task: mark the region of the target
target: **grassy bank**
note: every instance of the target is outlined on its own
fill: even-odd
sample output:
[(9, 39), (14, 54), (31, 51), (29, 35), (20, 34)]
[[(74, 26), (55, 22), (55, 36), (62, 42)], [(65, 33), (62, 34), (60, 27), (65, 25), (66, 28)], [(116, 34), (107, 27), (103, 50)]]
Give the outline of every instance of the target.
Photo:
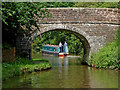
[(107, 45), (105, 46), (101, 49), (100, 48), (99, 52), (92, 55), (90, 62), (88, 62), (89, 65), (97, 68), (107, 68), (111, 69), (120, 70), (120, 30), (117, 30), (116, 34), (115, 35), (115, 40), (113, 42), (105, 44)]
[[(28, 73), (40, 71), (46, 70), (51, 68), (51, 64), (49, 64), (47, 60), (42, 60), (44, 59), (39, 60), (41, 59), (37, 60), (31, 60), (32, 61), (25, 59), (21, 58), (17, 58), (15, 62), (8, 62), (10, 63), (3, 62), (2, 65), (2, 80), (5, 80), (11, 77), (12, 77), (24, 74), (24, 73)], [(36, 62), (37, 61), (37, 64)]]
[(117, 40), (116, 40), (111, 43), (109, 43), (101, 49), (100, 50), (98, 53), (94, 54), (93, 55), (91, 59), (91, 62), (89, 62), (89, 65), (97, 68), (105, 68), (116, 69), (116, 70), (120, 69), (120, 59), (118, 57), (118, 51), (119, 53), (118, 48)]

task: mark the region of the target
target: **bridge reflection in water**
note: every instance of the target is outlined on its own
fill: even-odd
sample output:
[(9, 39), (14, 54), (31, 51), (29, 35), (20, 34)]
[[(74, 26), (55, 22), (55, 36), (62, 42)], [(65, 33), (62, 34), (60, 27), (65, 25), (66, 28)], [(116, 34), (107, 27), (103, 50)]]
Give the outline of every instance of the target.
[(113, 70), (96, 69), (83, 65), (81, 65), (81, 62), (80, 57), (71, 57), (73, 56), (62, 58), (50, 56), (45, 56), (41, 58), (43, 58), (49, 60), (49, 61), (52, 65), (52, 69), (50, 70), (45, 71), (41, 72), (34, 73), (22, 76), (12, 78), (8, 80), (3, 82), (3, 88), (117, 88), (118, 86), (118, 72)]

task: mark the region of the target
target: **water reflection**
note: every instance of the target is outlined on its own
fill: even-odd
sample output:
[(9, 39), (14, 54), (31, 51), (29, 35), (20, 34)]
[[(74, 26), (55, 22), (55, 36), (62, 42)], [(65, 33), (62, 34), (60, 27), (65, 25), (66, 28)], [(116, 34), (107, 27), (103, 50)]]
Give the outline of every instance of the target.
[(81, 58), (77, 56), (78, 57), (72, 56), (74, 57), (58, 57), (48, 56), (44, 56), (41, 58), (46, 59), (54, 66), (58, 66), (58, 67), (72, 65), (81, 65)]
[(96, 69), (86, 66), (80, 65), (81, 61), (82, 60), (78, 57), (69, 57), (61, 58), (50, 56), (43, 56), (42, 58), (49, 60), (49, 61), (52, 65), (53, 68), (52, 69), (47, 71), (34, 73), (30, 74), (22, 75), (24, 76), (15, 77), (3, 82), (3, 88), (117, 88), (118, 86), (118, 72), (113, 70)]

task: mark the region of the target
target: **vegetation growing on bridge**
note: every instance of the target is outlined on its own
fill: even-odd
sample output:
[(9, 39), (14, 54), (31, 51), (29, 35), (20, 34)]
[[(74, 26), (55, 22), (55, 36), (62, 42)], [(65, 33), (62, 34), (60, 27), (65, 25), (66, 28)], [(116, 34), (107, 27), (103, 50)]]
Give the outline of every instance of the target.
[(85, 7), (90, 8), (119, 8), (120, 6), (118, 5), (120, 2), (63, 2), (65, 3), (61, 2), (44, 2), (40, 3), (43, 4), (46, 8), (50, 7), (48, 8), (54, 8), (58, 7), (56, 8), (63, 7), (84, 7), (87, 8)]
[[(10, 46), (14, 47), (15, 45), (16, 40), (16, 36), (19, 35), (16, 33), (21, 31), (22, 30), (23, 32), (23, 29), (19, 28), (22, 26), (20, 25), (25, 25), (26, 27), (24, 31), (25, 32), (29, 33), (32, 29), (31, 30), (30, 26), (33, 25), (37, 28), (38, 28), (36, 21), (36, 19), (34, 17), (35, 15), (43, 19), (43, 18), (48, 17), (50, 16), (49, 11), (48, 13), (47, 9), (44, 9), (44, 10), (40, 8), (45, 7), (41, 4), (37, 3), (26, 2), (28, 3), (21, 2), (17, 3), (19, 2), (13, 2), (7, 3), (9, 2), (5, 2), (3, 3), (2, 4), (2, 21), (3, 37), (3, 43), (7, 43), (11, 45)], [(36, 12), (40, 12), (40, 14), (39, 14)]]
[(102, 68), (104, 68), (117, 69), (115, 70), (120, 69), (120, 32), (118, 31), (117, 30), (116, 39), (111, 43), (105, 44), (107, 45), (102, 48), (102, 50), (101, 48), (99, 52), (94, 54), (91, 59), (91, 62), (89, 62), (89, 65), (91, 65), (95, 67)]
[(120, 7), (118, 4), (120, 3), (116, 2), (77, 2), (73, 5), (76, 7), (81, 7), (94, 8), (116, 8)]

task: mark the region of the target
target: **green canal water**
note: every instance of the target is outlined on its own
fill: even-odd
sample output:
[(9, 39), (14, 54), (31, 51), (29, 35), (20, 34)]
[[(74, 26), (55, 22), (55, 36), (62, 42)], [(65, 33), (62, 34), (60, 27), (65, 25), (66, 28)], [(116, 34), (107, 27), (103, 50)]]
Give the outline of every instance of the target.
[[(118, 88), (118, 74), (119, 72), (114, 70), (110, 70), (98, 69), (93, 68), (83, 65), (79, 64), (81, 63), (81, 61), (80, 57), (73, 56), (69, 56), (64, 58), (62, 58), (51, 56), (42, 56), (42, 58), (49, 60), (49, 61), (52, 65), (52, 69), (50, 70), (39, 72), (35, 72), (33, 73), (20, 76), (17, 76), (9, 79), (3, 82), (2, 85), (3, 88)], [(33, 58), (38, 58), (38, 56), (36, 56)]]

